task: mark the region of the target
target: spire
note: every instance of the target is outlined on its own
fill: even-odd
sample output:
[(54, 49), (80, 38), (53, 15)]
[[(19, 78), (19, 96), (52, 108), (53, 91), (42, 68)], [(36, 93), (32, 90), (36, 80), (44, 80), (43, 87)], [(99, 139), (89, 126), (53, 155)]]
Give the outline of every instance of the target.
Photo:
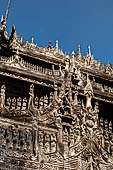
[(91, 56), (91, 49), (90, 44), (88, 47), (89, 51), (88, 52), (89, 56)]
[[(2, 23), (1, 29), (3, 32), (4, 33), (5, 31), (5, 35), (6, 34), (5, 30), (6, 32), (6, 24), (9, 12), (10, 0), (8, 0), (8, 4), (5, 16), (5, 20), (2, 14), (1, 19), (1, 25)], [(7, 35), (6, 36), (7, 38)]]
[(5, 24), (7, 21), (8, 15), (9, 13), (10, 1), (11, 0), (8, 0), (8, 4), (5, 17)]

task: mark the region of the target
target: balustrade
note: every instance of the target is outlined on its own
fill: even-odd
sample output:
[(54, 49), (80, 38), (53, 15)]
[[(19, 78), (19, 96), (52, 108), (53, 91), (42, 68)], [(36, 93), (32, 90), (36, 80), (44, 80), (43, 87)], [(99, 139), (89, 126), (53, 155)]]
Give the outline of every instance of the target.
[(32, 153), (33, 151), (33, 137), (32, 130), (24, 129), (19, 130), (18, 128), (15, 128), (12, 126), (7, 127), (7, 128), (3, 126), (0, 126), (0, 146), (6, 148), (14, 150), (19, 150), (25, 152)]
[[(16, 63), (17, 64), (19, 61), (20, 65), (20, 66), (15, 65), (17, 66), (15, 67), (20, 67), (21, 66), (26, 69), (27, 69), (36, 73), (39, 72), (43, 74), (44, 76), (44, 74), (49, 76), (53, 76), (53, 71), (49, 69), (45, 68), (41, 66), (38, 66), (34, 64), (28, 62), (21, 58), (20, 59), (18, 55), (18, 62), (16, 60), (14, 56), (8, 57), (1, 56), (0, 59), (0, 60), (2, 63), (10, 65)], [(54, 70), (54, 75), (58, 77), (60, 77), (60, 71), (58, 70)]]

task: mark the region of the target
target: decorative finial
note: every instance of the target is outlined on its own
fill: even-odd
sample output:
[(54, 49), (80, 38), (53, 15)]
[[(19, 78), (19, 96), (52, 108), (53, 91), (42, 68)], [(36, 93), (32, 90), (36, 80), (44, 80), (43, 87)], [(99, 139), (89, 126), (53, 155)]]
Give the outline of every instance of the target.
[(22, 34), (20, 41), (21, 39), (21, 44), (23, 41), (23, 36)]
[(51, 40), (49, 40), (49, 47), (51, 47)]
[(32, 36), (32, 45), (34, 42), (34, 38)]
[(74, 50), (73, 52), (72, 50), (72, 56), (76, 55), (75, 54)]
[(55, 47), (58, 52), (59, 47), (58, 46), (58, 40), (56, 40), (56, 46)]
[(1, 17), (1, 24), (3, 21), (3, 14)]
[(89, 56), (91, 56), (91, 48), (89, 44), (88, 48), (89, 50), (88, 54), (89, 52)]
[(81, 54), (80, 43), (78, 46), (78, 54)]

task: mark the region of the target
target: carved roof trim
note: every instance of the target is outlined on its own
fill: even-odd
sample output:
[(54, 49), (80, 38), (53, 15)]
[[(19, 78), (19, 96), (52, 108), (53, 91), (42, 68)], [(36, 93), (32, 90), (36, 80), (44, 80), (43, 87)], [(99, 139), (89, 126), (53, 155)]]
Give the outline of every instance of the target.
[(45, 83), (43, 82), (41, 82), (37, 80), (33, 80), (29, 78), (22, 77), (14, 74), (8, 73), (1, 71), (0, 70), (0, 75), (1, 75), (13, 78), (21, 80), (26, 81), (31, 83), (40, 85), (52, 88), (54, 87), (54, 85)]

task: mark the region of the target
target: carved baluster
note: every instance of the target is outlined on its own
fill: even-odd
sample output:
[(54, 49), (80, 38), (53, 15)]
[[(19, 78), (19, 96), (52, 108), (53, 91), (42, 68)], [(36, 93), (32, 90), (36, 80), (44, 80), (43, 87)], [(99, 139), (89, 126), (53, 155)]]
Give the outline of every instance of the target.
[(104, 129), (103, 131), (104, 127), (104, 122), (102, 117), (100, 120), (100, 127), (102, 132), (101, 141), (101, 145), (104, 149), (104, 135), (103, 137)]
[(112, 133), (112, 122), (110, 120), (109, 125), (109, 132)]
[(46, 134), (45, 137), (44, 149), (45, 153), (49, 153), (50, 151), (50, 135), (48, 134)]
[(1, 92), (0, 96), (1, 94), (0, 103), (0, 107), (3, 108), (4, 108), (5, 104), (5, 92), (6, 88), (5, 85), (2, 85), (1, 88)]
[(13, 131), (12, 132), (12, 127), (10, 127), (7, 129), (6, 138), (7, 147), (10, 149), (13, 147), (12, 139)]
[(54, 97), (53, 92), (51, 92), (49, 96), (50, 102), (50, 104), (53, 100), (53, 95)]
[(27, 99), (25, 97), (23, 100), (21, 112), (22, 114), (26, 114), (27, 106)]
[(39, 104), (39, 99), (37, 95), (35, 98), (35, 106), (38, 110)]
[(37, 65), (36, 67), (36, 71), (38, 71), (39, 70)]
[(30, 153), (32, 153), (33, 149), (33, 139), (32, 132), (27, 130), (26, 133), (26, 139), (27, 151)]
[(113, 134), (111, 134), (110, 147), (110, 151), (113, 157)]
[(105, 130), (108, 131), (108, 121), (106, 119), (104, 122)]
[(56, 151), (57, 147), (56, 141), (57, 142), (56, 138), (56, 134), (51, 134), (51, 153), (57, 152)]
[(26, 151), (27, 150), (26, 146), (27, 148), (26, 144), (25, 140), (26, 142), (26, 135), (25, 130), (21, 131), (20, 132), (20, 150), (22, 151)]
[(11, 109), (14, 110), (16, 109), (16, 99), (15, 96), (12, 100), (12, 102)]
[(26, 67), (28, 70), (28, 62), (26, 60)]
[(36, 66), (35, 64), (34, 69), (36, 72)]
[(0, 126), (0, 146), (1, 146), (5, 147), (6, 145), (6, 141), (5, 134), (6, 136), (6, 131), (4, 127), (5, 126)]
[(17, 109), (16, 107), (17, 112), (20, 112), (22, 103), (22, 100), (20, 96), (18, 99), (17, 97)]
[(105, 148), (109, 153), (109, 148), (110, 150), (109, 145), (109, 140), (108, 127), (108, 121), (106, 119), (104, 123), (105, 127), (104, 135), (105, 143)]
[(42, 72), (42, 67), (41, 65), (40, 71)]
[(14, 128), (13, 131), (13, 148), (17, 150), (20, 149), (19, 142), (19, 131), (18, 130)]
[(44, 96), (44, 107), (47, 107), (48, 105), (48, 96), (46, 96), (48, 95)]
[(44, 144), (44, 136), (43, 132), (39, 131), (39, 145), (41, 150), (43, 150)]
[(28, 68), (31, 69), (31, 66), (29, 62), (28, 64)]

